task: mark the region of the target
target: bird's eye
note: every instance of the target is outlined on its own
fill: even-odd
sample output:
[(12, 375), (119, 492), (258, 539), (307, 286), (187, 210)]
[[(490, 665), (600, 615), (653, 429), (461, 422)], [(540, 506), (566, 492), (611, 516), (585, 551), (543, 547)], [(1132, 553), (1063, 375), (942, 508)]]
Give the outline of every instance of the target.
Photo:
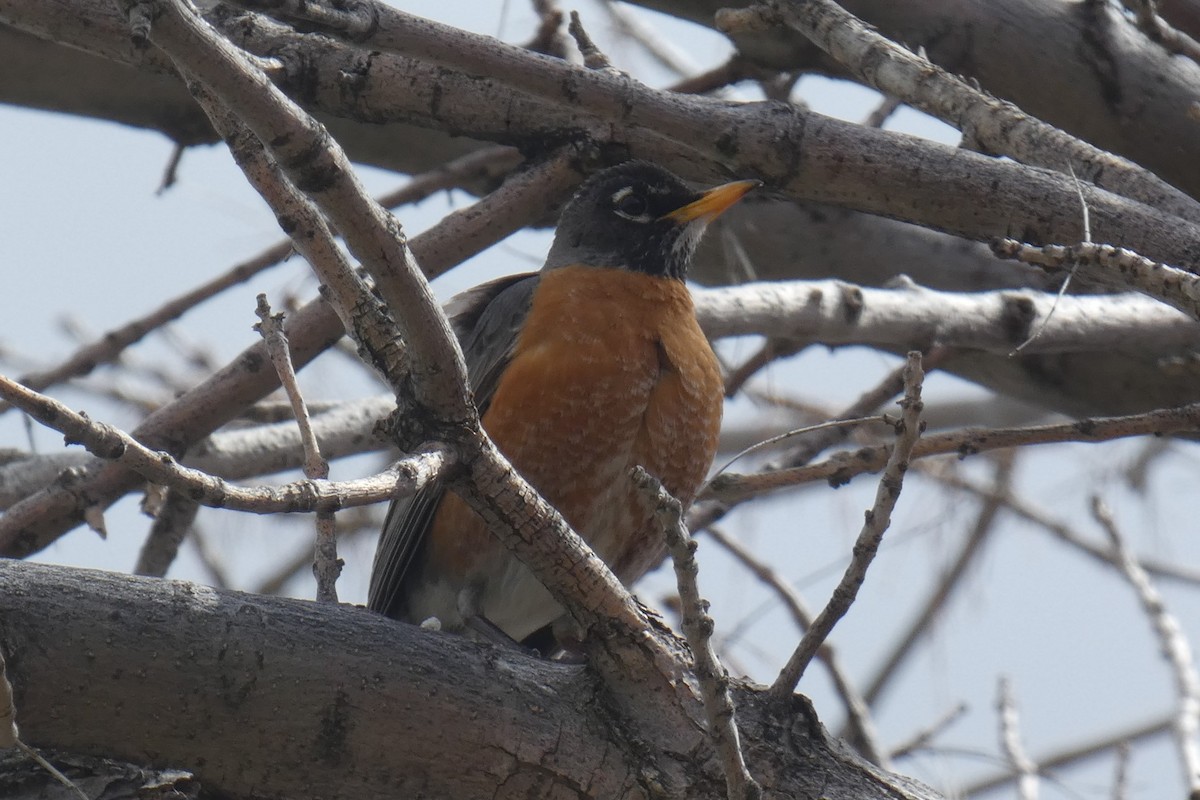
[(630, 189), (619, 192), (613, 198), (615, 211), (621, 216), (637, 221), (645, 221), (649, 220), (647, 199), (642, 195)]

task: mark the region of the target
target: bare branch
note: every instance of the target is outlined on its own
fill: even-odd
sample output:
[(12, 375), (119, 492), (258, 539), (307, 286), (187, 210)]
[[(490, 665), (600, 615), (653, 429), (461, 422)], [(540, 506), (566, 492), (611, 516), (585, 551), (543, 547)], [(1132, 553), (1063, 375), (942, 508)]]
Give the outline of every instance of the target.
[(654, 504), (654, 514), (664, 533), (672, 556), (681, 603), (682, 626), (692, 652), (695, 674), (699, 682), (709, 735), (724, 772), (729, 800), (753, 800), (762, 796), (762, 789), (748, 772), (741, 748), (734, 704), (729, 689), (729, 677), (712, 646), (713, 621), (707, 612), (708, 602), (702, 598), (698, 584), (698, 567), (695, 557), (697, 543), (689, 534), (683, 520), (683, 506), (654, 478), (640, 466), (635, 468), (633, 476), (635, 484)]
[[(121, 353), (153, 331), (180, 317), (191, 309), (232, 286), (245, 282), (255, 275), (282, 262), (292, 251), (291, 241), (286, 241), (272, 246), (256, 256), (235, 266), (220, 276), (163, 304), (152, 312), (98, 337), (52, 368), (26, 374), (18, 379), (22, 384), (40, 392), (70, 378), (87, 375), (97, 366), (115, 361)], [(0, 406), (0, 413), (12, 406)]]
[[(838, 281), (790, 281), (757, 283), (719, 289), (695, 289), (697, 316), (709, 338), (756, 334), (827, 345), (853, 344), (920, 349), (935, 345), (985, 351), (1007, 356), (1016, 345), (1028, 338), (1038, 320), (1047, 318), (1054, 298), (1037, 291), (941, 292), (909, 284), (891, 289), (865, 287)], [(1175, 353), (1200, 348), (1200, 328), (1184, 314), (1142, 296), (1122, 295), (1065, 296), (1037, 338), (1022, 353), (1097, 352)]]
[(854, 546), (852, 560), (826, 606), (818, 615), (770, 689), (771, 696), (779, 702), (791, 695), (816, 651), (854, 601), (891, 519), (891, 514), (903, 486), (903, 480), (913, 449), (921, 434), (921, 392), (923, 377), (920, 353), (910, 351), (904, 376), (905, 396), (900, 402), (903, 411), (901, 420), (897, 425), (897, 437), (878, 487), (874, 506), (866, 512), (866, 519)]
[(1124, 4), (1135, 12), (1138, 26), (1151, 40), (1160, 44), (1171, 53), (1184, 56), (1200, 63), (1200, 43), (1184, 32), (1172, 26), (1158, 13), (1157, 0), (1123, 0)]
[(195, 527), (192, 532), (191, 541), (195, 548), (198, 557), (204, 569), (208, 572), (209, 578), (208, 583), (217, 589), (230, 588), (231, 585), (226, 566), (223, 562), (221, 553), (214, 549), (207, 535), (200, 527)]
[[(297, 381), (283, 324), (283, 312), (273, 314), (265, 294), (260, 293), (257, 297), (256, 313), (260, 320), (254, 327), (262, 336), (283, 388), (291, 404), (300, 435), (304, 458), (303, 471), (307, 479), (314, 481), (325, 481), (329, 474), (329, 463), (321, 456), (319, 445), (314, 433), (308, 409)], [(317, 581), (317, 602), (337, 603), (336, 582), (341, 573), (342, 563), (337, 554), (335, 519), (332, 511), (319, 511), (316, 515), (316, 543), (312, 569)]]
[[(1046, 773), (1105, 755), (1119, 747), (1155, 737), (1172, 730), (1173, 718), (1169, 717), (1149, 721), (1100, 736), (1093, 740), (1071, 745), (1064, 749), (1042, 755), (1036, 761)], [(1012, 783), (1016, 776), (1010, 771), (977, 781), (963, 788), (962, 795), (968, 798), (984, 794)]]
[[(955, 432), (925, 436), (914, 447), (913, 458), (922, 458), (934, 455), (956, 454), (963, 457), (990, 450), (1036, 444), (1072, 441), (1094, 442), (1140, 435), (1163, 435), (1192, 432), (1200, 425), (1200, 403), (1171, 409), (1162, 409), (1136, 415), (1082, 419), (1073, 423), (1002, 429), (970, 428)], [(838, 486), (865, 472), (873, 472), (883, 468), (891, 451), (889, 446), (865, 447), (853, 452), (840, 453), (820, 463), (753, 475), (730, 473), (720, 476), (711, 483), (706, 497), (731, 505), (767, 492), (824, 479)]]
[(1027, 754), (1021, 739), (1018, 713), (1010, 682), (1006, 677), (1000, 677), (999, 684), (997, 706), (1000, 724), (1000, 744), (1007, 760), (1017, 778), (1017, 791), (1019, 800), (1037, 800), (1039, 788), (1038, 766)]
[(180, 546), (194, 523), (200, 506), (194, 499), (176, 489), (167, 489), (165, 501), (154, 517), (154, 522), (141, 550), (133, 574), (151, 577), (164, 577), (176, 557)]
[[(923, 473), (947, 487), (966, 492), (990, 503), (997, 503), (1006, 511), (1018, 518), (1042, 529), (1061, 542), (1108, 566), (1117, 566), (1116, 557), (1112, 550), (1090, 542), (1083, 534), (1027, 500), (1013, 494), (1007, 490), (997, 491), (997, 487), (989, 487), (975, 482), (957, 470), (946, 469), (939, 462), (919, 466)], [(1164, 561), (1151, 558), (1143, 558), (1138, 562), (1148, 573), (1162, 579), (1171, 580), (1195, 587), (1200, 587), (1200, 570), (1172, 561)], [(1158, 439), (1150, 439), (1151, 443), (1163, 441)]]
[(129, 435), (103, 423), (95, 422), (56, 401), (0, 376), (0, 395), (42, 423), (63, 433), (69, 442), (81, 444), (98, 457), (112, 461), (151, 481), (182, 492), (189, 498), (206, 505), (262, 514), (270, 513), (329, 510), (378, 502), (402, 494), (411, 494), (438, 477), (453, 463), (453, 458), (444, 448), (436, 445), (403, 460), (385, 472), (368, 479), (344, 482), (309, 480), (275, 487), (239, 488), (208, 474), (182, 466), (168, 453), (149, 449)]
[(928, 747), (931, 741), (965, 714), (968, 708), (965, 703), (959, 703), (944, 714), (930, 725), (914, 734), (912, 738), (894, 747), (889, 754), (893, 760), (900, 760)]
[(1134, 589), (1159, 639), (1159, 643), (1170, 665), (1176, 686), (1178, 707), (1174, 722), (1174, 732), (1185, 784), (1191, 798), (1200, 797), (1200, 742), (1197, 738), (1200, 727), (1200, 682), (1190, 644), (1177, 619), (1169, 612), (1161, 595), (1128, 549), (1109, 508), (1099, 496), (1095, 494), (1092, 501), (1092, 514), (1110, 538), (1121, 573)]
[(994, 525), (1002, 505), (1001, 498), (1007, 496), (1011, 486), (1016, 455), (1014, 451), (1000, 451), (995, 458), (994, 493), (982, 503), (970, 532), (950, 566), (944, 570), (936, 586), (894, 646), (881, 660), (881, 665), (867, 684), (864, 694), (866, 701), (872, 705), (876, 703), (918, 641), (929, 632), (939, 615), (943, 613), (951, 595), (960, 585), (969, 568), (981, 553), (983, 546), (994, 529)]
[(1163, 302), (1189, 315), (1194, 319), (1200, 319), (1200, 277), (1186, 270), (1151, 260), (1133, 251), (1109, 245), (1085, 242), (1075, 245), (1050, 245), (1036, 247), (1009, 239), (993, 242), (993, 251), (1000, 257), (1017, 259), (1023, 262), (1058, 269), (1081, 267), (1090, 276), (1106, 285), (1122, 289), (1131, 288)]
[(831, 0), (801, 0), (787, 3), (776, 0), (761, 7), (718, 14), (718, 25), (727, 32), (737, 27), (783, 24), (795, 30), (850, 69), (853, 74), (886, 95), (893, 96), (962, 130), (966, 137), (987, 152), (1007, 156), (1023, 162), (1053, 170), (1062, 170), (1064, 153), (1078, 172), (1101, 187), (1194, 220), (1200, 208), (1190, 197), (1130, 161), (1101, 150), (975, 88), (923, 58), (893, 43)]
[[(846, 711), (851, 741), (865, 758), (875, 764), (888, 768), (888, 754), (880, 745), (875, 725), (868, 705), (856, 688), (848, 672), (841, 663), (836, 650), (829, 642), (823, 642), (815, 655), (826, 668)], [(811, 627), (813, 618), (802, 597), (778, 572), (758, 558), (735, 539), (726, 535), (716, 526), (707, 527), (707, 535), (768, 586), (777, 596), (802, 634)]]
[[(857, 420), (861, 423), (872, 419), (869, 415), (879, 410), (894, 397), (905, 390), (907, 364), (901, 364), (884, 377), (878, 384), (865, 392), (834, 419), (842, 421)], [(818, 435), (806, 437), (798, 447), (765, 465), (764, 470), (779, 469), (806, 464), (822, 452), (847, 439), (860, 425), (848, 426), (842, 425), (822, 430)], [(954, 352), (949, 348), (936, 346), (922, 357), (922, 368), (926, 374), (940, 367)]]

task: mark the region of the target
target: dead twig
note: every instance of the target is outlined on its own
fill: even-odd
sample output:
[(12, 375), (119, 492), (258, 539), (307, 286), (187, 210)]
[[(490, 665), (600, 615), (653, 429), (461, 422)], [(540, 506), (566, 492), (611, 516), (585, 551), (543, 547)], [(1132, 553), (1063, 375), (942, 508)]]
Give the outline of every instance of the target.
[(1000, 746), (1017, 779), (1017, 791), (1019, 800), (1037, 800), (1039, 788), (1038, 766), (1026, 753), (1020, 736), (1019, 715), (1012, 692), (1010, 681), (1005, 677), (1001, 677), (999, 683), (997, 706), (1000, 724)]
[(1189, 797), (1200, 798), (1200, 742), (1197, 737), (1200, 726), (1200, 675), (1197, 671), (1190, 644), (1177, 619), (1168, 611), (1162, 596), (1129, 550), (1106, 503), (1097, 495), (1092, 497), (1092, 513), (1110, 539), (1121, 573), (1134, 589), (1157, 635), (1163, 652), (1166, 656), (1175, 680), (1178, 706), (1173, 722), (1174, 736)]
[(961, 584), (970, 566), (976, 562), (995, 527), (995, 523), (1002, 507), (1001, 498), (1006, 497), (1011, 487), (1015, 461), (1015, 451), (1001, 451), (996, 459), (995, 473), (992, 480), (994, 491), (983, 501), (971, 530), (954, 559), (898, 641), (882, 660), (882, 664), (868, 682), (864, 695), (868, 704), (875, 704), (915, 646), (930, 629), (944, 610), (952, 594)]
[(1162, 302), (1200, 321), (1200, 276), (1180, 268), (1152, 260), (1130, 250), (1110, 245), (1085, 242), (1075, 245), (1048, 245), (1040, 247), (1009, 239), (1002, 239), (992, 242), (992, 250), (998, 257), (1013, 259), (1054, 270), (1080, 268), (1090, 277), (1108, 286), (1123, 289), (1132, 289)]
[[(864, 758), (888, 770), (888, 754), (880, 745), (877, 732), (868, 705), (856, 688), (847, 670), (843, 667), (833, 646), (826, 642), (818, 649), (816, 656), (826, 668), (846, 711), (849, 736), (843, 736), (853, 743)], [(776, 594), (802, 634), (811, 627), (813, 616), (800, 594), (778, 572), (758, 558), (733, 537), (728, 536), (715, 525), (705, 531), (710, 539), (721, 546)]]
[(128, 434), (104, 423), (95, 422), (47, 396), (34, 392), (0, 374), (0, 395), (45, 425), (63, 433), (70, 444), (80, 444), (97, 456), (121, 465), (150, 481), (184, 492), (188, 497), (204, 505), (262, 514), (271, 513), (328, 510), (379, 502), (392, 497), (413, 493), (446, 470), (454, 458), (443, 446), (433, 445), (400, 461), (384, 472), (366, 479), (342, 482), (308, 480), (271, 487), (238, 487), (212, 475), (182, 466), (166, 452), (150, 450)]
[[(261, 321), (253, 326), (262, 336), (283, 388), (292, 406), (293, 413), (299, 429), (304, 456), (303, 472), (309, 480), (327, 480), (329, 473), (329, 463), (321, 457), (319, 445), (314, 434), (310, 416), (296, 377), (283, 324), (284, 313), (273, 313), (264, 293), (257, 296), (256, 314)], [(334, 513), (328, 509), (316, 513), (316, 540), (312, 570), (317, 582), (317, 602), (337, 603), (336, 582), (344, 565), (337, 555), (337, 544)]]
[(749, 773), (740, 744), (735, 708), (729, 688), (729, 677), (712, 646), (713, 621), (707, 612), (708, 604), (701, 596), (698, 584), (698, 568), (695, 558), (697, 543), (690, 535), (684, 522), (682, 506), (660, 483), (643, 468), (635, 467), (633, 474), (635, 485), (654, 502), (654, 514), (665, 535), (674, 565), (681, 604), (682, 627), (691, 649), (710, 739), (719, 756), (726, 780), (727, 796), (732, 800), (754, 800), (762, 796), (762, 789)]
[[(992, 450), (1040, 444), (1067, 442), (1095, 442), (1141, 435), (1165, 435), (1196, 431), (1200, 426), (1200, 403), (1176, 408), (1162, 409), (1135, 415), (1081, 419), (1071, 423), (1013, 428), (971, 428), (923, 437), (914, 447), (913, 458), (923, 458), (936, 455), (956, 454), (962, 458)], [(713, 479), (703, 499), (716, 500), (729, 506), (769, 492), (822, 480), (840, 486), (859, 474), (878, 471), (884, 467), (891, 451), (891, 446), (862, 447), (856, 451), (840, 453), (815, 464), (749, 475), (729, 473)]]
[(908, 354), (904, 378), (905, 396), (900, 402), (903, 416), (897, 425), (897, 436), (878, 486), (874, 505), (866, 514), (865, 523), (855, 543), (851, 562), (825, 608), (820, 612), (770, 689), (770, 695), (780, 703), (791, 695), (816, 651), (854, 601), (885, 532), (890, 524), (892, 511), (903, 487), (903, 480), (914, 446), (920, 437), (922, 404), (921, 391), (924, 374), (921, 365), (921, 353), (913, 351)]

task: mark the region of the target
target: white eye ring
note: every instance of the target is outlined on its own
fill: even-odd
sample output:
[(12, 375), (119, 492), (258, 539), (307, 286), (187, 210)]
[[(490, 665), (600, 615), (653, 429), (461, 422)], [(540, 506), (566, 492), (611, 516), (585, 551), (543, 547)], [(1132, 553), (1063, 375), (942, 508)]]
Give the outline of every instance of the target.
[(648, 211), (648, 203), (642, 195), (636, 193), (633, 186), (623, 188), (612, 195), (612, 200), (614, 213), (629, 220), (641, 223), (650, 222), (652, 218)]

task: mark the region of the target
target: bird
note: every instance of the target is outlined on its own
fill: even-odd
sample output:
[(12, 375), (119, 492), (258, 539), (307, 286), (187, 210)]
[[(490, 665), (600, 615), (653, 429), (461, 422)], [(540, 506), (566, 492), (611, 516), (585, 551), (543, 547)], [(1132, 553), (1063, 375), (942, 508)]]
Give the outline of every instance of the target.
[[(631, 161), (597, 172), (580, 186), (562, 211), (543, 269), (488, 282), (451, 299), (446, 308), (461, 344), (483, 428), (516, 469), (562, 515), (625, 585), (631, 585), (663, 557), (665, 539), (633, 482), (632, 467), (642, 466), (687, 508), (715, 458), (725, 390), (717, 359), (699, 326), (685, 278), (705, 226), (760, 183), (743, 179), (698, 192), (668, 170), (649, 162)], [(392, 500), (382, 528), (369, 585), (368, 609), (397, 619), (490, 639), (495, 632), (515, 642), (537, 641), (565, 619), (565, 610), (459, 497), (436, 481), (411, 497)]]

